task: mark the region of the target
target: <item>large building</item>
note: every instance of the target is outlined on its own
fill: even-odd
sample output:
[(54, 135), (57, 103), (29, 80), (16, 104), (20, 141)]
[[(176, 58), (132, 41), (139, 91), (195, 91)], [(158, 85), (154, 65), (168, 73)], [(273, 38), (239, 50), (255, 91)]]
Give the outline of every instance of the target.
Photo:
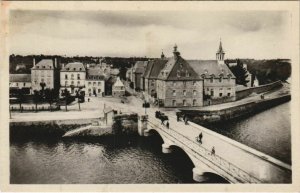
[(29, 74), (10, 74), (9, 77), (9, 83), (10, 95), (14, 95), (17, 94), (20, 89), (22, 90), (23, 94), (32, 94), (31, 83), (31, 75)]
[(134, 89), (138, 89), (136, 90), (142, 89), (143, 91), (143, 87), (142, 76), (144, 74), (148, 61), (137, 61), (134, 66), (132, 70), (132, 80)]
[(70, 93), (70, 94), (75, 96), (77, 93), (77, 92), (82, 90), (85, 86), (86, 74), (86, 70), (84, 66), (81, 62), (73, 62), (62, 66), (62, 68), (60, 72), (60, 88), (61, 92), (60, 93), (62, 94), (66, 88)]
[(105, 95), (105, 77), (102, 70), (98, 68), (89, 68), (91, 69), (87, 69), (87, 74), (85, 84), (85, 95), (89, 96), (93, 96), (102, 97)]
[(32, 91), (39, 91), (43, 89), (49, 88), (50, 89), (58, 89), (59, 73), (57, 66), (57, 62), (56, 58), (54, 61), (51, 59), (43, 59), (35, 65), (35, 59), (33, 59), (33, 66), (31, 69), (31, 79)]
[(160, 105), (162, 105), (165, 107), (189, 107), (193, 106), (194, 107), (203, 105), (203, 81), (186, 60), (182, 58), (179, 51), (177, 51), (177, 47), (175, 44), (173, 53), (173, 57), (169, 58), (163, 69), (159, 73), (156, 85), (157, 95), (158, 100)]

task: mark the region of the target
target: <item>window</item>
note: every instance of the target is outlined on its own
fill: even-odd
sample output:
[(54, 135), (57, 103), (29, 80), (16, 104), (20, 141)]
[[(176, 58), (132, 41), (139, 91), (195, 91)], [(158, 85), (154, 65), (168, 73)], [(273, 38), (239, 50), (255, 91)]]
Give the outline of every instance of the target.
[(232, 90), (230, 89), (232, 88), (227, 88), (228, 91)]
[(172, 102), (172, 106), (175, 107), (176, 105), (176, 100), (173, 100)]
[(96, 86), (96, 82), (93, 82), (93, 86)]
[(195, 98), (193, 101), (193, 106), (196, 106), (197, 100)]
[(91, 91), (90, 87), (88, 90), (89, 94)]
[(219, 82), (222, 82), (222, 77), (220, 77), (219, 80)]
[(207, 91), (209, 91), (209, 88), (207, 88)]
[(73, 68), (74, 71), (76, 71), (76, 68)]
[(212, 79), (211, 77), (210, 82), (213, 83), (213, 78)]
[(65, 85), (68, 85), (68, 81), (65, 81)]
[(219, 96), (222, 97), (222, 94), (224, 93), (219, 93)]
[(80, 81), (78, 81), (77, 83), (78, 87), (80, 85)]
[(16, 86), (18, 86), (18, 83), (16, 83)]
[(91, 84), (90, 80), (88, 83), (89, 87)]
[(186, 77), (190, 77), (190, 73), (186, 70)]
[(43, 66), (43, 69), (45, 69), (45, 66)]
[(101, 93), (101, 89), (98, 89), (98, 93)]
[(173, 96), (176, 96), (176, 92), (177, 91), (173, 90)]
[(101, 82), (98, 82), (98, 86), (102, 85), (101, 84)]
[(80, 74), (77, 74), (77, 79), (80, 80)]
[(212, 88), (210, 91), (210, 95), (213, 96), (214, 96), (214, 90)]
[(196, 90), (193, 90), (193, 94), (195, 97), (197, 93)]
[(176, 86), (176, 81), (173, 81), (173, 86)]
[(24, 88), (26, 85), (26, 83), (23, 83)]
[(186, 96), (186, 90), (183, 90), (183, 96)]
[(230, 97), (231, 93), (227, 93), (227, 96)]
[(196, 81), (193, 81), (193, 85), (196, 85)]
[(186, 104), (186, 100), (183, 100), (183, 106), (184, 106), (188, 105)]
[(80, 71), (82, 71), (82, 68), (80, 68)]
[(123, 86), (121, 86), (120, 89), (123, 90)]
[(71, 81), (71, 85), (74, 85), (74, 81)]
[(65, 79), (68, 79), (68, 75), (66, 73), (65, 75)]
[(50, 66), (50, 69), (52, 69), (52, 66)]

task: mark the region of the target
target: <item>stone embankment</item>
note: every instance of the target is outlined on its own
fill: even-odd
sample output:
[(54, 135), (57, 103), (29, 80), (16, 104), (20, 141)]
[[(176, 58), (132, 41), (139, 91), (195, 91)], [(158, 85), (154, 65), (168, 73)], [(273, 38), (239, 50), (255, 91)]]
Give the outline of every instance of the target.
[(197, 123), (204, 124), (218, 123), (219, 122), (226, 121), (238, 118), (245, 116), (253, 115), (254, 114), (273, 107), (279, 105), (288, 101), (292, 98), (290, 94), (285, 94), (287, 95), (279, 96), (272, 98), (259, 100), (236, 105), (229, 106), (225, 108), (206, 110), (181, 110), (187, 115), (192, 118), (192, 121)]

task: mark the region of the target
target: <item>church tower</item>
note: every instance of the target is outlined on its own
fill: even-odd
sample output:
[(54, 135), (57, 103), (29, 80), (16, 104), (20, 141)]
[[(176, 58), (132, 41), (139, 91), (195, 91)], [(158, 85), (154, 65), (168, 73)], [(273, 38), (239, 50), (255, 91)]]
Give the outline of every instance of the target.
[(216, 59), (218, 62), (219, 63), (224, 63), (224, 59), (225, 53), (222, 47), (222, 43), (220, 39), (220, 41), (219, 48), (216, 54)]
[(165, 56), (163, 51), (162, 49), (161, 58), (161, 59), (165, 59)]

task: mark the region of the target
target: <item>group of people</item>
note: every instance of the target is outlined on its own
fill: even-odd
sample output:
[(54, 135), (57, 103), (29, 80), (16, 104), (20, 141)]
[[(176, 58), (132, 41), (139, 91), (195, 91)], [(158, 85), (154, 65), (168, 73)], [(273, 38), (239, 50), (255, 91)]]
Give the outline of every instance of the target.
[[(183, 120), (186, 126), (187, 124), (188, 126), (188, 118), (184, 113), (183, 118)], [(176, 114), (177, 120), (177, 122), (179, 122), (181, 117), (181, 115), (178, 111)]]
[[(202, 143), (202, 141), (203, 135), (201, 131), (198, 137), (197, 136), (197, 140), (201, 145)], [(215, 147), (213, 146), (211, 151), (211, 155), (215, 155)]]

